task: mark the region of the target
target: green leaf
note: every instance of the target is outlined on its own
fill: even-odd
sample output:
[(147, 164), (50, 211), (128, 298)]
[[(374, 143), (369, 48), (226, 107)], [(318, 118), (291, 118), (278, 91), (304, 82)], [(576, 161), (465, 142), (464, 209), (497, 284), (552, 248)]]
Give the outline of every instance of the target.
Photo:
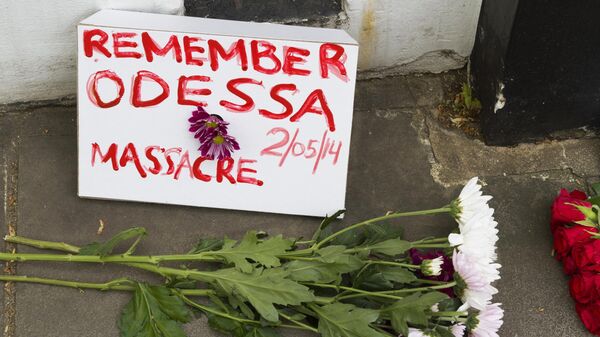
[(234, 337), (245, 337), (247, 331), (246, 330), (244, 324), (236, 320), (206, 312), (206, 315), (208, 319), (208, 323), (211, 328), (222, 333), (230, 335)]
[(596, 197), (592, 197), (587, 200), (589, 202), (594, 205), (599, 206), (600, 206), (600, 196), (594, 196)]
[(401, 284), (409, 284), (415, 282), (417, 278), (414, 273), (404, 268), (382, 265), (378, 265), (374, 264), (369, 266), (354, 278), (353, 287), (368, 290), (386, 290), (393, 289), (396, 283)]
[(118, 324), (121, 333), (121, 337), (186, 337), (181, 324), (189, 321), (192, 317), (191, 312), (182, 300), (170, 289), (163, 286), (154, 286), (138, 283), (132, 299), (124, 308)]
[(284, 238), (280, 235), (268, 239), (263, 241), (259, 241), (255, 231), (249, 231), (238, 244), (237, 241), (226, 239), (221, 250), (211, 252), (211, 255), (218, 256), (235, 265), (235, 267), (243, 272), (248, 273), (252, 272), (254, 266), (247, 260), (251, 260), (266, 267), (275, 267), (280, 266), (280, 261), (277, 255), (281, 255), (291, 248), (293, 242)]
[(307, 261), (305, 260), (294, 260), (285, 264), (284, 269), (288, 271), (291, 279), (296, 281), (307, 282), (312, 282), (329, 283), (333, 282), (338, 283), (342, 280), (340, 275), (354, 271), (362, 267), (363, 263), (358, 257), (344, 252), (346, 248), (345, 246), (328, 246), (317, 251), (318, 256), (314, 257), (314, 260)]
[(241, 311), (246, 318), (253, 320), (255, 319), (255, 314), (252, 310), (247, 304), (236, 297), (229, 295), (228, 298), (229, 303), (233, 308), (238, 309)]
[(135, 227), (120, 232), (107, 241), (102, 243), (95, 242), (84, 246), (80, 248), (79, 255), (94, 255), (105, 256), (110, 255), (116, 246), (121, 243), (125, 241), (129, 240), (133, 238), (137, 238), (146, 234), (146, 230), (141, 227)]
[(372, 224), (364, 227), (364, 231), (365, 239), (361, 245), (370, 245), (382, 242), (391, 239), (399, 239), (402, 235), (402, 229), (401, 227), (388, 224), (384, 223), (378, 223), (376, 224)]
[(425, 311), (430, 309), (433, 305), (448, 298), (448, 296), (440, 292), (434, 291), (421, 295), (420, 293), (416, 293), (397, 301), (383, 310), (384, 312), (388, 312), (391, 317), (391, 322), (392, 326), (396, 332), (406, 336), (408, 335), (408, 323), (414, 326), (420, 326), (425, 327), (428, 321), (428, 317), (425, 312)]
[(245, 336), (246, 337), (279, 337), (281, 336), (277, 331), (276, 329), (268, 327), (253, 327), (248, 330), (248, 331)]
[(245, 301), (249, 302), (266, 321), (276, 322), (278, 319), (278, 313), (274, 305), (299, 305), (304, 302), (309, 302), (314, 301), (314, 296), (310, 289), (288, 278), (288, 272), (279, 268), (266, 269), (258, 268), (251, 273), (243, 273), (233, 268), (228, 268), (209, 273), (213, 279), (211, 283), (224, 292), (236, 296)]
[(391, 256), (399, 255), (404, 253), (411, 248), (411, 242), (399, 239), (390, 239), (375, 244), (359, 247), (362, 250), (369, 251), (372, 253), (379, 253)]
[(331, 231), (324, 232), (329, 226), (333, 222), (338, 219), (338, 217), (345, 213), (345, 210), (338, 210), (337, 212), (330, 216), (326, 216), (322, 221), (320, 225), (313, 235), (311, 239), (317, 242), (323, 239), (330, 234)]
[(319, 318), (318, 329), (320, 334), (324, 337), (388, 337), (369, 326), (369, 324), (377, 320), (379, 316), (378, 310), (362, 309), (350, 304), (338, 303), (340, 302), (320, 307), (314, 305), (310, 306)]
[(188, 253), (191, 254), (195, 254), (208, 251), (213, 251), (221, 249), (223, 247), (224, 241), (223, 239), (205, 238), (201, 238), (195, 248)]
[(441, 326), (437, 326), (434, 331), (438, 333), (440, 337), (455, 337), (455, 335), (451, 332), (449, 328)]
[(353, 229), (342, 234), (335, 238), (332, 242), (332, 244), (339, 245), (343, 245), (349, 248), (362, 247), (369, 246), (393, 239), (399, 239), (402, 235), (402, 229), (388, 224), (382, 223), (384, 224), (372, 224)]
[(599, 196), (600, 196), (600, 182), (596, 182), (596, 183), (591, 184), (591, 188), (594, 193), (594, 195)]

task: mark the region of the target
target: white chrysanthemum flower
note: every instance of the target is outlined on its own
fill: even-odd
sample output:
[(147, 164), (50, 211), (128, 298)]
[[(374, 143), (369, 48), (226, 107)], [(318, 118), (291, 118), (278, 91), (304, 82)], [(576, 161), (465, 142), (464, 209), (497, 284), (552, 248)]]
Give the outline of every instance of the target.
[(503, 309), (500, 308), (501, 303), (495, 303), (487, 306), (479, 312), (476, 316), (470, 317), (467, 324), (469, 328), (469, 337), (498, 337), (498, 331), (503, 323)]
[(458, 198), (452, 202), (451, 206), (452, 208), (452, 215), (455, 217), (459, 224), (464, 224), (475, 215), (489, 208), (488, 201), (493, 197), (485, 195), (482, 195), (481, 187), (478, 183), (478, 178), (476, 177), (469, 180), (460, 193)]
[(477, 266), (477, 261), (465, 254), (454, 249), (453, 258), (453, 264), (455, 271), (454, 279), (457, 283), (455, 290), (457, 296), (461, 299), (464, 304), (457, 311), (463, 311), (471, 307), (482, 310), (490, 303), (493, 295), (497, 293), (497, 289), (491, 286), (489, 275), (485, 274), (481, 268)]
[(419, 329), (413, 328), (409, 328), (409, 333), (407, 337), (433, 337), (436, 335), (428, 333)]
[(441, 273), (442, 269), (441, 267), (443, 263), (443, 256), (442, 258), (441, 256), (433, 259), (426, 259), (422, 261), (421, 266), (421, 272), (426, 276), (439, 276)]
[(452, 246), (456, 246), (458, 250), (468, 255), (473, 257), (479, 261), (490, 263), (497, 259), (496, 248), (496, 244), (498, 240), (498, 234), (497, 223), (493, 217), (493, 209), (487, 208), (472, 216), (467, 222), (459, 226), (459, 233), (453, 233), (448, 236), (448, 241)]
[(463, 324), (459, 323), (459, 324), (452, 325), (450, 328), (450, 332), (456, 337), (464, 337), (466, 328), (467, 327)]

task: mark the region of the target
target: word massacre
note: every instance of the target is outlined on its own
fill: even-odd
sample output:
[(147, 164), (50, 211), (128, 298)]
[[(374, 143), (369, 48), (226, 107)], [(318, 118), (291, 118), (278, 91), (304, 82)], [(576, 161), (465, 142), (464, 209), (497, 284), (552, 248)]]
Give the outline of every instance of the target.
[[(183, 35), (181, 42), (177, 35), (171, 35), (165, 44), (159, 45), (148, 32), (114, 32), (111, 39), (107, 33), (99, 28), (83, 31), (83, 48), (86, 57), (126, 58), (143, 59), (151, 64), (156, 56), (164, 57), (170, 52), (177, 63), (185, 62), (189, 66), (205, 67), (206, 62), (213, 72), (217, 72), (221, 62), (229, 61), (235, 58), (242, 71), (247, 71), (250, 63), (253, 70), (266, 75), (282, 73), (292, 76), (311, 76), (312, 70), (302, 67), (312, 52), (306, 49), (286, 45), (279, 52), (274, 44), (261, 40), (245, 40), (240, 38), (229, 46), (223, 46), (218, 40), (212, 39), (205, 40), (201, 38)], [(297, 92), (295, 83), (281, 83), (273, 86), (270, 90), (271, 99), (283, 106), (283, 112), (275, 112), (264, 109), (258, 109), (259, 114), (269, 119), (285, 119), (289, 117), (291, 122), (299, 121), (307, 112), (323, 116), (328, 129), (333, 132), (335, 128), (334, 117), (322, 89), (316, 89), (309, 93), (301, 106), (295, 111), (292, 104), (281, 94), (287, 91), (289, 95)], [(87, 83), (87, 93), (92, 103), (101, 108), (109, 108), (119, 104), (124, 94), (124, 86), (122, 77), (108, 69), (99, 71), (91, 75)], [(138, 108), (154, 106), (159, 104), (169, 97), (170, 87), (162, 77), (150, 71), (141, 70), (132, 78), (131, 105)], [(320, 79), (328, 79), (331, 73), (344, 82), (348, 81), (345, 64), (346, 56), (343, 46), (331, 43), (320, 44), (318, 59)], [(180, 105), (203, 106), (208, 104), (201, 98), (212, 94), (211, 88), (198, 88), (198, 85), (207, 85), (211, 80), (210, 76), (203, 75), (179, 76), (177, 86), (177, 101)], [(221, 99), (219, 104), (227, 110), (235, 112), (249, 112), (255, 108), (254, 99), (240, 88), (241, 85), (254, 85), (263, 86), (262, 81), (247, 77), (242, 77), (229, 80), (225, 88), (244, 102), (240, 104)], [(162, 92), (151, 99), (142, 99), (142, 81), (153, 81), (162, 88)], [(117, 94), (114, 98), (99, 97), (98, 82), (102, 79), (114, 82)]]

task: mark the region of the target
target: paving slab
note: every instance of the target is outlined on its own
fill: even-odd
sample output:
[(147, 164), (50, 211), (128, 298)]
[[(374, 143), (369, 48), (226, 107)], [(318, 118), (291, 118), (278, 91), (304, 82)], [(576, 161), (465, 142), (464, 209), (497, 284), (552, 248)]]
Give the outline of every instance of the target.
[(549, 226), (550, 216), (550, 206), (560, 187), (585, 189), (585, 185), (578, 183), (568, 170), (549, 173), (545, 178), (526, 176), (513, 176), (484, 178), (487, 185), (484, 190), (495, 197), (490, 203), (495, 209), (500, 232), (498, 253), (502, 279), (497, 283), (499, 294), (495, 297), (496, 301), (502, 303), (505, 311), (505, 323), (500, 333), (501, 337), (516, 337), (520, 336), (537, 337), (564, 337), (568, 336), (593, 337), (585, 329), (576, 314), (574, 304), (569, 294), (568, 279), (563, 273), (561, 264), (551, 256), (553, 241)]
[[(503, 267), (497, 300), (503, 303), (506, 313), (506, 322), (501, 332), (501, 337), (542, 337), (589, 336), (577, 318), (560, 265), (550, 256), (552, 241), (548, 227), (550, 202), (560, 187), (586, 187), (600, 172), (596, 166), (587, 166), (582, 177), (563, 165), (562, 152), (555, 152), (563, 145), (567, 154), (589, 155), (593, 153), (577, 149), (577, 144), (588, 146), (596, 140), (574, 140), (507, 154), (504, 148), (489, 148), (459, 134), (439, 128), (428, 109), (437, 104), (444, 89), (444, 76), (387, 78), (358, 82), (348, 178), (346, 224), (394, 211), (440, 207), (455, 197), (464, 181), (472, 175), (481, 173), (486, 192), (492, 194), (500, 229), (499, 257)], [(80, 244), (103, 239), (128, 227), (145, 226), (150, 234), (137, 251), (141, 253), (187, 252), (201, 236), (240, 238), (246, 230), (255, 229), (289, 236), (308, 237), (319, 224), (317, 218), (201, 208), (116, 201), (82, 199), (77, 197), (76, 111), (74, 107), (46, 107), (23, 112), (15, 139), (18, 157), (18, 234)], [(105, 293), (27, 284), (18, 284), (16, 303), (16, 336), (76, 337), (118, 336), (116, 320), (129, 295), (115, 292)], [(123, 267), (64, 264), (20, 263), (17, 274), (91, 281), (101, 281), (126, 275)], [(446, 215), (437, 217), (402, 219), (394, 222), (404, 228), (408, 239), (429, 235), (445, 234), (456, 225)], [(200, 318), (185, 326), (190, 336), (221, 336), (208, 328), (204, 319)], [(482, 157), (466, 158), (475, 155), (481, 150), (496, 161), (480, 162)], [(151, 276), (139, 272), (131, 274), (135, 279), (152, 280)], [(544, 158), (545, 162), (523, 165), (532, 161), (531, 154), (541, 152), (535, 158)], [(97, 235), (100, 219), (105, 225), (104, 234)], [(309, 336), (300, 332), (286, 332), (284, 336)], [(516, 168), (504, 176), (502, 167)]]

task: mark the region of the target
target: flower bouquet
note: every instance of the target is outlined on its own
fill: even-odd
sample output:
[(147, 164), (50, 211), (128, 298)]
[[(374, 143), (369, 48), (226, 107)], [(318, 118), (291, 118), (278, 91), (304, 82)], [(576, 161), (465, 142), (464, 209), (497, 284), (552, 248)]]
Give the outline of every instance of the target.
[[(196, 315), (205, 315), (211, 328), (236, 337), (274, 337), (287, 328), (305, 330), (326, 337), (377, 337), (394, 336), (417, 337), (494, 337), (502, 324), (503, 310), (491, 298), (498, 292), (491, 284), (500, 277), (496, 261), (497, 224), (488, 203), (490, 196), (483, 196), (477, 178), (472, 178), (451, 204), (440, 208), (421, 211), (390, 213), (336, 230), (331, 225), (342, 211), (325, 218), (310, 239), (294, 239), (253, 231), (248, 232), (241, 240), (204, 238), (187, 253), (149, 256), (135, 254), (136, 248), (147, 232), (142, 228), (130, 228), (104, 242), (88, 244), (80, 247), (61, 242), (51, 242), (16, 236), (4, 237), (7, 242), (56, 251), (50, 254), (0, 253), (0, 260), (25, 262), (30, 261), (119, 264), (157, 274), (164, 278), (164, 282), (157, 284), (144, 283), (128, 278), (113, 279), (103, 283), (80, 282), (19, 275), (1, 275), (0, 280), (6, 282), (26, 282), (104, 291), (124, 291), (133, 293), (131, 299), (122, 310), (118, 325), (122, 337), (185, 337), (183, 325)], [(385, 222), (394, 218), (444, 214), (450, 214), (458, 223), (457, 229), (446, 237), (428, 237), (414, 241), (403, 240), (399, 231)]]
[(556, 258), (563, 263), (564, 272), (571, 277), (569, 283), (571, 295), (576, 302), (576, 310), (580, 318), (588, 330), (594, 334), (600, 336), (600, 240), (598, 216), (600, 212), (600, 184), (595, 184), (593, 188), (597, 196), (589, 197), (584, 192), (577, 190), (570, 192), (563, 188), (552, 204), (551, 227), (554, 239), (554, 253)]

